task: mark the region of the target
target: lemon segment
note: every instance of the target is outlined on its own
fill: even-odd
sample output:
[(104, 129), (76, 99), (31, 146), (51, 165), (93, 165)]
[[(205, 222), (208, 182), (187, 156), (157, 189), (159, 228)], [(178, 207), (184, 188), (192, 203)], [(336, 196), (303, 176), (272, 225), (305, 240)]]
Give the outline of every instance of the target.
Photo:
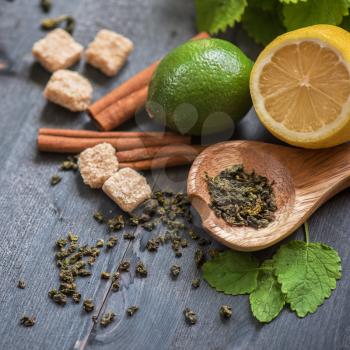
[(316, 25), (290, 32), (280, 36), (268, 45), (259, 56), (252, 70), (250, 81), (250, 87), (253, 103), (258, 116), (267, 129), (280, 139), (290, 144), (306, 148), (319, 148), (330, 147), (350, 140), (350, 34), (341, 28), (329, 25)]

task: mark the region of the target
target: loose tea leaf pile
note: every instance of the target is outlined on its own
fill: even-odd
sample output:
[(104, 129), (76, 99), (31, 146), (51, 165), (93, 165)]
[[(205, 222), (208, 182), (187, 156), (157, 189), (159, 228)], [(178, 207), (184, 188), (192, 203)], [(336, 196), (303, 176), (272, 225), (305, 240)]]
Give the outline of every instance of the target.
[(242, 165), (236, 165), (224, 170), (215, 177), (206, 176), (207, 183), (211, 201), (210, 205), (216, 216), (223, 218), (228, 223), (232, 225), (243, 226), (250, 226), (258, 229), (267, 226), (275, 218), (274, 213), (277, 209), (274, 193), (272, 187), (267, 178), (253, 173), (246, 173)]
[(79, 303), (82, 295), (77, 291), (76, 280), (77, 277), (88, 277), (92, 273), (90, 268), (95, 262), (100, 253), (98, 246), (101, 246), (101, 240), (97, 241), (96, 246), (91, 246), (87, 245), (79, 246), (78, 243), (79, 236), (69, 233), (67, 237), (58, 239), (55, 244), (56, 248), (55, 258), (57, 265), (59, 268), (59, 274), (60, 284), (59, 289), (51, 289), (48, 294), (51, 299), (56, 303), (63, 306), (67, 303), (68, 297), (71, 297), (74, 303)]
[(220, 254), (212, 260), (205, 263), (203, 267), (204, 279), (217, 290), (231, 295), (246, 294), (250, 293), (250, 302), (253, 315), (261, 322), (269, 322), (278, 316), (284, 305), (288, 303), (291, 309), (300, 317), (305, 317), (308, 313), (312, 313), (330, 296), (331, 292), (336, 286), (336, 282), (341, 276), (341, 267), (340, 258), (337, 252), (325, 244), (309, 242), (309, 235), (308, 226), (305, 224), (306, 241), (291, 241), (281, 246), (271, 260), (266, 260), (260, 265), (252, 254), (233, 251), (227, 251)]

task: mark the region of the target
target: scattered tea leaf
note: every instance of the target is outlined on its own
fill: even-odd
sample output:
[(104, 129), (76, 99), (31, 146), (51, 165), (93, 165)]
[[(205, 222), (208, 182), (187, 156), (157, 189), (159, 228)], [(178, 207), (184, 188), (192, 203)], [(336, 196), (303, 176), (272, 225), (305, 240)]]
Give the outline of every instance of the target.
[(201, 268), (206, 261), (206, 257), (204, 251), (200, 249), (196, 250), (194, 257), (195, 262), (198, 269)]
[(227, 319), (231, 318), (232, 314), (232, 310), (231, 306), (227, 305), (222, 305), (220, 308), (219, 312), (221, 317)]
[(99, 223), (104, 223), (104, 216), (102, 212), (101, 211), (97, 211), (93, 214), (93, 218)]
[(199, 288), (201, 280), (198, 278), (194, 279), (193, 279), (191, 283), (192, 287), (195, 289)]
[(56, 185), (60, 182), (61, 182), (62, 178), (61, 176), (57, 175), (53, 175), (51, 178), (50, 182), (51, 186), (55, 186)]
[(176, 279), (179, 275), (181, 271), (181, 267), (178, 265), (173, 265), (172, 267), (171, 265), (170, 272), (172, 276), (172, 277)]
[[(62, 24), (64, 24), (64, 30), (71, 34), (74, 32), (75, 26), (75, 19), (71, 16), (65, 15), (61, 15), (61, 16), (49, 18), (46, 18), (41, 21), (41, 28), (44, 30), (52, 30), (56, 28)], [(70, 160), (68, 160), (63, 163), (64, 168), (60, 168), (63, 170), (76, 170), (78, 167), (76, 162), (74, 160), (74, 164), (69, 164)]]
[(50, 12), (50, 11), (52, 7), (52, 1), (50, 0), (40, 0), (40, 6), (43, 12), (47, 13)]
[(100, 321), (100, 325), (103, 327), (106, 327), (114, 321), (116, 316), (113, 312), (109, 312), (102, 316), (102, 317)]
[(118, 269), (118, 271), (124, 272), (128, 272), (130, 268), (130, 262), (128, 261), (122, 261), (119, 266)]
[(101, 272), (101, 279), (108, 280), (110, 278), (110, 274), (111, 273), (107, 272), (103, 271), (105, 272)]
[(83, 307), (86, 312), (90, 312), (94, 310), (94, 304), (92, 300), (93, 299), (85, 299), (83, 303)]
[(124, 233), (123, 238), (126, 240), (134, 240), (135, 238), (135, 234), (133, 233), (127, 232), (129, 233)]
[(34, 316), (28, 316), (24, 315), (20, 320), (20, 324), (24, 326), (25, 327), (31, 327), (35, 325), (36, 321), (36, 317)]
[(127, 311), (127, 315), (131, 317), (132, 316), (139, 310), (139, 307), (137, 306), (132, 306), (128, 308)]
[(158, 250), (159, 246), (159, 240), (155, 239), (152, 239), (148, 240), (148, 241), (146, 245), (147, 250), (151, 252), (156, 252)]
[(118, 241), (117, 237), (113, 236), (111, 236), (108, 240), (106, 244), (106, 247), (109, 249), (114, 247), (118, 242)]
[(148, 273), (148, 272), (144, 264), (142, 263), (144, 262), (138, 261), (136, 265), (135, 272), (138, 277), (143, 277), (143, 278), (147, 277)]
[[(68, 156), (66, 160), (62, 162), (61, 167), (60, 165), (60, 170), (65, 171), (76, 171), (78, 168), (78, 156)], [(51, 22), (51, 26), (52, 25), (52, 21), (48, 20), (47, 23), (49, 26)]]
[(184, 310), (184, 314), (186, 322), (190, 325), (193, 325), (197, 323), (197, 316), (191, 309), (187, 308)]
[(81, 299), (81, 294), (77, 292), (74, 292), (72, 295), (72, 299), (75, 303), (79, 303)]
[(96, 243), (96, 247), (101, 248), (104, 246), (104, 240), (103, 239), (99, 239)]
[(26, 285), (24, 281), (23, 280), (19, 280), (17, 286), (17, 287), (21, 289), (25, 289)]
[(107, 225), (109, 230), (112, 232), (118, 231), (124, 228), (125, 224), (125, 221), (123, 216), (122, 215), (118, 215), (113, 218), (108, 220)]

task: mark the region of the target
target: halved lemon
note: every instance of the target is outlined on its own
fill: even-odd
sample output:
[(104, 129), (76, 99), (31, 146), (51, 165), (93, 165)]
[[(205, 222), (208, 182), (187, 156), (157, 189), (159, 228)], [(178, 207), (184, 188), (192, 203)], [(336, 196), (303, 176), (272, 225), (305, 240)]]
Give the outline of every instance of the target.
[(350, 140), (350, 33), (338, 27), (329, 25), (315, 25), (283, 34), (270, 43), (259, 56), (253, 68), (250, 79), (250, 87), (253, 103), (258, 116), (267, 129), (278, 138), (290, 144), (306, 148), (322, 148), (334, 146)]

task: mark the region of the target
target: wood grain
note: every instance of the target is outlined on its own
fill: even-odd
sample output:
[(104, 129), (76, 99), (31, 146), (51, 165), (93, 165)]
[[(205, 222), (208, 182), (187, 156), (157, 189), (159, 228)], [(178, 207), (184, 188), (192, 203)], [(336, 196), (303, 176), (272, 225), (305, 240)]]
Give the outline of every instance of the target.
[[(254, 251), (263, 249), (275, 244), (293, 233), (323, 204), (330, 198), (350, 185), (350, 165), (348, 161), (350, 157), (350, 148), (348, 144), (325, 150), (307, 150), (252, 141), (229, 141), (210, 146), (197, 157), (189, 173), (187, 191), (193, 205), (201, 216), (204, 228), (218, 240), (230, 248), (243, 251)], [(209, 206), (211, 201), (206, 182), (205, 175), (215, 176), (225, 169), (236, 164), (242, 164), (248, 172), (255, 171), (259, 174), (268, 178), (274, 189), (278, 209), (275, 213), (275, 220), (265, 228), (257, 229), (250, 227), (240, 227), (227, 224), (223, 219), (216, 216)]]
[[(99, 209), (110, 215), (120, 213), (115, 205), (100, 191), (94, 191), (83, 185), (78, 175), (64, 172), (62, 182), (52, 189), (49, 185), (50, 177), (56, 173), (64, 156), (39, 154), (36, 149), (36, 135), (39, 127), (58, 128), (95, 129), (85, 114), (76, 115), (45, 101), (42, 96), (43, 89), (50, 75), (31, 59), (31, 44), (45, 34), (38, 29), (40, 20), (46, 16), (40, 11), (37, 1), (17, 0), (10, 2), (0, 0), (0, 45), (12, 62), (10, 72), (0, 75), (1, 126), (0, 131), (0, 312), (2, 324), (0, 332), (0, 349), (12, 350), (57, 349), (115, 350), (212, 349), (256, 350), (303, 349), (350, 349), (350, 329), (349, 324), (350, 304), (348, 296), (350, 292), (349, 226), (350, 190), (345, 190), (319, 209), (311, 219), (311, 240), (323, 242), (336, 248), (342, 257), (343, 277), (334, 293), (316, 313), (300, 320), (292, 312), (284, 311), (272, 324), (260, 325), (252, 318), (247, 296), (232, 297), (217, 293), (204, 282), (197, 291), (190, 288), (191, 278), (200, 275), (193, 263), (193, 254), (197, 246), (192, 242), (181, 259), (176, 259), (167, 247), (154, 254), (144, 250), (146, 240), (157, 233), (137, 232), (137, 239), (133, 242), (121, 240), (115, 250), (101, 256), (94, 268), (91, 279), (78, 281), (84, 297), (93, 297), (98, 312), (102, 313), (111, 309), (117, 314), (117, 322), (109, 328), (103, 329), (82, 312), (80, 306), (69, 304), (63, 309), (51, 302), (47, 296), (48, 289), (58, 283), (52, 248), (54, 241), (70, 229), (79, 234), (82, 242), (91, 243), (100, 238), (109, 237), (104, 227), (99, 225), (92, 219), (92, 213)], [(126, 66), (115, 79), (109, 79), (82, 62), (74, 68), (90, 79), (94, 86), (94, 98), (100, 97), (194, 34), (194, 9), (192, 1), (152, 0), (83, 0), (79, 1), (55, 1), (51, 15), (70, 14), (78, 19), (75, 38), (85, 46), (92, 40), (98, 30), (107, 27), (129, 37), (135, 42), (135, 50)], [(108, 283), (100, 280), (100, 271), (111, 271), (126, 257), (134, 263), (140, 257), (151, 271), (148, 279), (134, 279), (133, 272), (124, 275), (120, 293), (110, 293)], [(185, 190), (188, 168), (149, 172), (147, 177), (152, 185), (159, 189)], [(258, 121), (252, 110), (247, 117), (237, 126), (235, 138), (277, 143)], [(123, 126), (123, 130), (156, 130), (143, 112), (139, 114), (136, 122)], [(189, 328), (184, 322), (182, 312), (184, 306), (190, 307), (198, 313), (199, 323)], [(233, 37), (247, 53), (256, 53), (255, 45), (238, 30)], [(18, 326), (18, 320), (25, 313), (36, 314), (39, 322), (31, 329)], [(224, 324), (217, 315), (220, 304), (230, 304), (233, 308), (233, 318)], [(177, 282), (169, 279), (169, 265), (178, 263), (184, 268)], [(131, 304), (139, 304), (140, 312), (130, 319), (125, 316), (125, 308)], [(16, 288), (19, 277), (28, 282), (25, 291)], [(196, 216), (195, 223), (201, 236), (208, 237), (200, 228), (200, 221)], [(258, 255), (269, 256), (276, 248), (263, 251)], [(302, 234), (299, 230), (292, 238), (302, 239)], [(233, 39), (230, 31), (225, 37)]]

